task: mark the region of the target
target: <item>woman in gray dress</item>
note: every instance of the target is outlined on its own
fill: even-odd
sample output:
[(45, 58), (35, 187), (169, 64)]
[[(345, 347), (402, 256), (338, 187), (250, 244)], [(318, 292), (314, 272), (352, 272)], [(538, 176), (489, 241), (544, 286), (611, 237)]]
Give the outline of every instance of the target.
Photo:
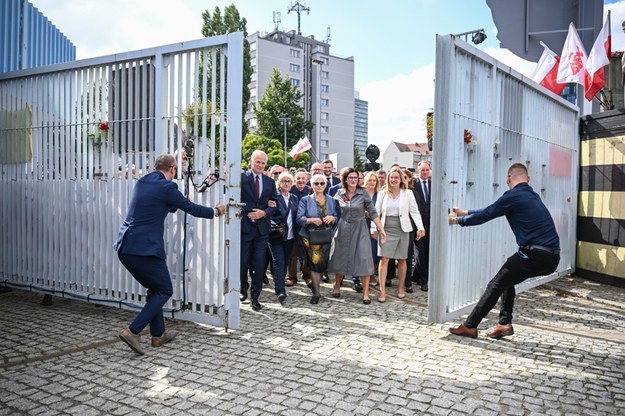
[(380, 291), (378, 302), (386, 302), (385, 289), (387, 270), (389, 259), (397, 259), (399, 283), (397, 296), (401, 299), (405, 297), (404, 285), (407, 268), (406, 259), (410, 242), (410, 233), (413, 228), (411, 221), (412, 218), (417, 229), (415, 236), (417, 240), (425, 236), (425, 231), (415, 198), (412, 192), (406, 189), (406, 185), (400, 168), (393, 168), (386, 177), (386, 187), (377, 197), (376, 208), (381, 218), (381, 222), (385, 228), (387, 234), (385, 243), (380, 242), (378, 253), (380, 257), (380, 262), (378, 271)]
[(370, 234), (365, 215), (365, 211), (376, 226), (383, 245), (386, 234), (368, 192), (359, 185), (359, 174), (353, 167), (342, 172), (341, 181), (342, 186), (334, 196), (340, 210), (340, 219), (333, 239), (328, 267), (328, 271), (336, 274), (333, 293), (333, 297), (340, 297), (340, 286), (345, 275), (361, 277), (363, 289), (363, 304), (370, 304), (369, 291), (369, 280), (374, 271), (373, 259), (371, 251)]

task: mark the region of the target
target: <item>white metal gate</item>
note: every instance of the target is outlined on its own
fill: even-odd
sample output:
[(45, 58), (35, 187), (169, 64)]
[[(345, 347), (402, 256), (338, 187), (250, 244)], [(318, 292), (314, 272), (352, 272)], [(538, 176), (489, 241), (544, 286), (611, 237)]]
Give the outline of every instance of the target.
[[(457, 38), (449, 36), (437, 36), (434, 121), (431, 236), (429, 318), (430, 323), (440, 323), (457, 317), (469, 311), (484, 291), (486, 285), (505, 261), (517, 248), (514, 237), (504, 217), (477, 227), (461, 228), (448, 226), (448, 214), (455, 205), (465, 209), (480, 208), (490, 204), (508, 189), (506, 183), (507, 169), (512, 163), (519, 162), (527, 164), (531, 178), (530, 185), (539, 193), (554, 218), (561, 242), (561, 262), (553, 275), (529, 280), (516, 287), (519, 292), (574, 271), (575, 252), (579, 139), (578, 135), (579, 117), (577, 107), (560, 98), (498, 61)], [(471, 137), (471, 144), (464, 143), (465, 129)]]
[[(163, 153), (173, 153), (189, 139), (195, 142), (194, 181), (199, 184), (208, 174), (219, 174), (220, 180), (205, 193), (197, 193), (191, 185), (190, 198), (201, 204), (212, 205), (240, 200), (243, 42), (242, 32), (222, 36), (0, 75), (0, 283), (127, 308), (140, 308), (145, 300), (145, 291), (120, 264), (112, 246), (118, 228), (124, 218), (131, 193), (137, 179), (151, 170), (156, 156)], [(239, 247), (240, 225), (233, 209), (225, 217), (211, 221), (186, 217), (186, 240), (184, 231), (185, 213), (178, 212), (167, 219), (165, 237), (169, 268), (174, 282), (174, 294), (166, 309), (169, 316), (235, 328), (239, 328)], [(183, 172), (181, 151), (178, 153), (179, 172)], [(180, 176), (178, 182), (181, 191), (187, 182)]]

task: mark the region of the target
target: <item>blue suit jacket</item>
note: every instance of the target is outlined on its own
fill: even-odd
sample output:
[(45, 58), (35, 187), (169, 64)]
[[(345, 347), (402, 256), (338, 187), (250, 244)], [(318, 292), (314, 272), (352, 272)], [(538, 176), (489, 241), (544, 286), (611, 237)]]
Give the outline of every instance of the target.
[[(314, 194), (305, 197), (300, 200), (297, 213), (297, 221), (300, 227), (299, 236), (308, 237), (310, 233), (306, 224), (306, 220), (309, 218), (319, 217), (316, 200)], [(325, 194), (326, 206), (327, 215), (331, 215), (338, 218), (338, 208), (334, 199), (327, 194)]]
[(260, 197), (256, 200), (254, 181), (254, 176), (253, 171), (249, 170), (242, 173), (241, 186), (241, 202), (245, 204), (242, 211), (241, 233), (247, 233), (251, 232), (253, 225), (252, 221), (248, 217), (248, 213), (255, 209), (260, 209), (266, 212), (266, 216), (257, 221), (258, 230), (261, 235), (269, 235), (271, 227), (269, 219), (274, 213), (276, 209), (268, 207), (269, 200), (277, 201), (279, 196), (277, 190), (276, 185), (274, 180), (263, 174), (259, 175), (262, 181), (262, 191)]
[(167, 214), (180, 209), (196, 217), (213, 218), (214, 209), (190, 202), (178, 189), (177, 183), (167, 180), (162, 172), (154, 171), (139, 179), (133, 191), (125, 219), (119, 229), (118, 234), (113, 246), (116, 251), (126, 254), (145, 256), (155, 256), (162, 259), (166, 258), (164, 243), (164, 222)]

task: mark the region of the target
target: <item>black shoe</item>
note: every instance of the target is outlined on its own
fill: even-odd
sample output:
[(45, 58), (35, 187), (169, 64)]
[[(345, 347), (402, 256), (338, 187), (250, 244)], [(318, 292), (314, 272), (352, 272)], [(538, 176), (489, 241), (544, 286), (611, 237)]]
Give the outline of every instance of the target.
[(357, 293), (361, 293), (363, 290), (363, 288), (361, 284), (359, 283), (354, 283), (354, 289)]
[(240, 301), (243, 302), (247, 300), (248, 298), (248, 293), (247, 289), (246, 289), (242, 291), (240, 295)]
[(411, 286), (409, 286), (405, 288), (406, 292), (409, 293), (413, 293), (414, 291), (413, 287)]
[(252, 299), (251, 304), (253, 310), (256, 311), (260, 311), (262, 307), (258, 300), (256, 299)]
[(369, 299), (363, 299), (363, 304), (368, 305), (372, 304), (371, 303), (371, 300)]
[(310, 303), (313, 304), (318, 304), (320, 299), (320, 296), (315, 296), (314, 294), (311, 298)]
[(426, 292), (428, 292), (428, 284), (423, 284), (425, 285), (421, 285), (421, 291)]
[(285, 302), (287, 296), (284, 292), (280, 292), (277, 296), (279, 302), (282, 304)]
[(321, 282), (322, 281), (325, 283), (329, 283), (330, 281), (329, 276), (327, 274), (323, 274), (321, 278)]

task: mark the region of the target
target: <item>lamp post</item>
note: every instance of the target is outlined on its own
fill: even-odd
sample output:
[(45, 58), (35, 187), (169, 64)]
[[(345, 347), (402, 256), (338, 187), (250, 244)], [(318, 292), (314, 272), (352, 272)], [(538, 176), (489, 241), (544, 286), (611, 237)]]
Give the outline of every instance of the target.
[(322, 75), (323, 66), (324, 62), (320, 59), (313, 59), (312, 62), (313, 65), (319, 66), (318, 75), (318, 87), (319, 95), (318, 100), (316, 100), (316, 117), (315, 136), (316, 134), (315, 143), (315, 152), (318, 158), (320, 158), (320, 154), (321, 118), (321, 111)]
[(459, 37), (464, 36), (464, 41), (467, 42), (468, 40), (468, 36), (471, 35), (471, 39), (474, 44), (477, 45), (481, 43), (485, 40), (486, 40), (487, 36), (485, 33), (484, 29), (476, 29), (478, 30), (469, 31), (457, 34), (455, 36)]
[(280, 124), (284, 126), (284, 167), (287, 168), (287, 125), (291, 123), (291, 118), (287, 117), (285, 116), (287, 115), (283, 115), (283, 116), (279, 118)]

